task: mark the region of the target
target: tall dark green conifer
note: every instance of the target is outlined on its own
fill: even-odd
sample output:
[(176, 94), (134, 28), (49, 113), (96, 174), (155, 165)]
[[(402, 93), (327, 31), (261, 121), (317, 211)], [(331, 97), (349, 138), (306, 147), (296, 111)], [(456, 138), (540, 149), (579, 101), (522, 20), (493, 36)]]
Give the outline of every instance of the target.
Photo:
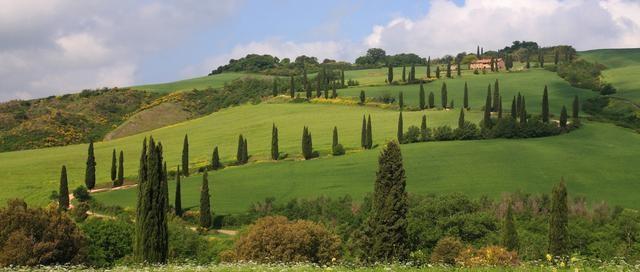
[(364, 114), (363, 116), (361, 134), (361, 147), (365, 149), (367, 149), (367, 127), (366, 118)]
[(220, 158), (218, 146), (215, 146), (212, 153), (211, 168), (213, 170), (217, 170), (222, 168), (223, 166), (223, 165), (220, 160)]
[(208, 174), (206, 171), (203, 173), (203, 177), (200, 195), (200, 210), (199, 208), (200, 216), (200, 227), (207, 228), (211, 227), (212, 220), (210, 204), (209, 182), (208, 181)]
[(186, 177), (190, 176), (189, 175), (189, 148), (188, 137), (185, 133), (183, 144), (182, 157), (182, 167), (183, 175)]
[(547, 85), (545, 85), (543, 93), (542, 104), (542, 114), (541, 112), (542, 118), (542, 122), (547, 123), (549, 122), (549, 107), (548, 94), (548, 90)]
[(433, 92), (430, 92), (428, 99), (428, 102), (429, 108), (434, 108), (435, 106), (435, 96)]
[(431, 67), (430, 69), (431, 64), (430, 60), (430, 56), (429, 55), (427, 62), (426, 67), (427, 65), (426, 70), (426, 74), (427, 78), (431, 78)]
[(69, 196), (68, 183), (66, 166), (63, 165), (61, 171), (60, 181), (59, 185), (58, 206), (59, 210), (67, 210), (69, 207)]
[(114, 183), (116, 182), (117, 174), (117, 166), (116, 152), (115, 147), (112, 152), (112, 159), (110, 175), (111, 173), (111, 179), (112, 183)]
[(249, 158), (248, 149), (248, 140), (245, 136), (242, 152), (243, 151), (242, 157), (243, 163), (247, 163)]
[(275, 125), (275, 122), (272, 126), (272, 130), (271, 149), (271, 156), (272, 160), (278, 160), (280, 155), (279, 154), (278, 129)]
[(336, 147), (339, 143), (338, 135), (338, 131), (336, 126), (334, 126), (332, 138), (332, 153), (335, 154), (336, 152)]
[(236, 158), (237, 164), (243, 164), (244, 162), (244, 158), (243, 160), (244, 154), (244, 139), (242, 134), (239, 135), (239, 136), (237, 152)]
[(163, 166), (162, 146), (160, 143), (156, 144), (151, 136), (147, 149), (145, 138), (141, 160), (138, 190), (138, 202), (136, 212), (137, 216), (135, 221), (136, 225), (134, 253), (136, 261), (147, 263), (166, 263), (168, 255), (168, 231), (166, 214), (168, 205), (168, 197), (166, 187), (166, 178)]
[(559, 52), (556, 48), (554, 51), (554, 64), (557, 66), (558, 65), (560, 56), (559, 57)]
[(361, 90), (360, 93), (359, 97), (360, 101), (360, 104), (363, 105), (365, 104), (366, 100), (366, 98), (364, 90)]
[(399, 109), (402, 111), (404, 107), (404, 104), (403, 93), (404, 92), (400, 91), (399, 96)]
[(445, 82), (443, 82), (441, 89), (441, 104), (443, 109), (446, 109), (447, 107), (448, 100), (447, 87)]
[(479, 60), (480, 58), (480, 48), (481, 47), (477, 46), (477, 49), (476, 56)]
[(525, 98), (526, 97), (522, 96), (521, 101), (521, 107), (520, 118), (520, 122), (521, 124), (525, 124), (527, 121), (527, 116), (526, 105)]
[(517, 96), (516, 104), (517, 116), (519, 118), (521, 117), (522, 107), (522, 97), (520, 93), (518, 93)]
[(493, 97), (492, 107), (492, 111), (497, 112), (499, 107), (499, 105), (498, 105), (500, 101), (499, 100), (500, 96), (499, 87), (499, 83), (497, 79), (496, 79), (494, 84)]
[(563, 180), (558, 185), (553, 188), (552, 194), (552, 198), (549, 225), (548, 253), (555, 257), (566, 258), (569, 253), (569, 242), (568, 217), (567, 190)]
[(461, 63), (459, 60), (456, 64), (456, 68), (457, 76), (460, 77), (461, 75)]
[(88, 154), (86, 164), (85, 179), (85, 183), (86, 187), (90, 190), (94, 188), (95, 187), (96, 179), (95, 173), (96, 169), (96, 162), (94, 153), (94, 149), (93, 140), (90, 140), (89, 146), (88, 149)]
[(419, 105), (421, 110), (426, 108), (426, 99), (424, 89), (422, 81), (420, 84), (419, 101)]
[(416, 78), (415, 75), (415, 64), (413, 63), (412, 62), (409, 76), (409, 81), (412, 82), (414, 82)]
[(579, 114), (580, 108), (579, 99), (577, 95), (574, 96), (572, 111), (572, 117), (573, 119), (577, 119), (579, 118)]
[(511, 117), (515, 120), (517, 117), (517, 112), (516, 101), (516, 97), (514, 96), (512, 101), (511, 110)]
[(277, 77), (273, 79), (272, 90), (272, 96), (275, 97), (278, 95), (278, 89), (277, 82), (278, 78)]
[(512, 205), (513, 204), (509, 203), (507, 209), (502, 229), (502, 244), (507, 250), (512, 251), (517, 251), (519, 246), (518, 235), (513, 216)]
[(397, 139), (399, 143), (404, 143), (403, 138), (403, 121), (402, 112), (400, 112), (398, 122), (397, 135)]
[(295, 88), (294, 81), (294, 77), (293, 74), (290, 78), (290, 87), (289, 89), (290, 93), (290, 97), (293, 98), (295, 97)]
[(490, 128), (492, 123), (491, 122), (491, 93), (490, 86), (489, 84), (489, 89), (487, 90), (487, 94), (485, 102), (484, 112), (483, 119), (483, 126)]
[(392, 84), (393, 80), (393, 67), (390, 63), (388, 66), (388, 73), (387, 78), (388, 84)]
[(502, 96), (499, 96), (498, 101), (499, 99), (498, 108), (498, 119), (502, 119), (503, 110), (502, 105)]
[(451, 76), (451, 62), (449, 59), (447, 62), (446, 72), (446, 76), (447, 78), (451, 78), (452, 74)]
[(468, 110), (470, 109), (469, 105), (468, 96), (468, 89), (467, 82), (465, 82), (464, 89), (463, 106), (463, 108)]
[(366, 147), (367, 149), (371, 149), (373, 147), (372, 132), (372, 128), (371, 117), (369, 114), (367, 122), (367, 126), (366, 133), (367, 131), (366, 138)]
[(428, 132), (427, 128), (426, 115), (423, 114), (421, 124), (420, 130), (421, 132), (421, 141), (425, 142), (426, 141), (428, 140)]
[(124, 155), (122, 150), (121, 149), (119, 156), (118, 164), (117, 183), (118, 186), (122, 186), (124, 183)]
[(303, 129), (302, 142), (302, 153), (305, 160), (308, 160), (314, 158), (313, 153), (312, 138), (311, 134), (308, 129), (309, 128), (305, 126)]
[(436, 73), (436, 78), (438, 78), (439, 80), (440, 76), (440, 68), (438, 64), (436, 67), (435, 75)]
[(331, 98), (333, 99), (337, 98), (338, 94), (337, 96), (337, 86), (335, 85), (338, 85), (334, 83), (333, 85), (332, 83), (332, 93)]
[[(346, 87), (345, 82), (345, 76), (344, 69), (341, 69), (341, 88), (345, 88)], [(334, 96), (334, 98), (336, 97), (338, 96)]]
[(385, 263), (399, 261), (401, 262), (406, 260), (409, 254), (407, 229), (408, 225), (407, 217), (408, 209), (408, 196), (406, 190), (406, 178), (401, 155), (400, 146), (394, 141), (387, 143), (385, 148), (381, 153), (378, 160), (379, 164), (374, 189), (370, 216), (367, 218), (365, 235), (367, 238), (364, 246), (365, 254), (370, 262), (381, 262)]
[(406, 66), (403, 66), (402, 71), (402, 82), (406, 82)]
[(182, 207), (181, 204), (181, 180), (180, 175), (181, 177), (180, 170), (180, 166), (178, 166), (176, 171), (175, 178), (176, 185), (174, 203), (174, 207), (176, 216), (181, 217), (183, 213)]
[(559, 124), (561, 128), (566, 128), (567, 126), (567, 119), (568, 121), (567, 111), (565, 106), (563, 106), (561, 112), (560, 117)]
[(464, 109), (462, 108), (461, 108), (459, 116), (458, 124), (458, 128), (462, 129), (464, 127), (465, 119)]

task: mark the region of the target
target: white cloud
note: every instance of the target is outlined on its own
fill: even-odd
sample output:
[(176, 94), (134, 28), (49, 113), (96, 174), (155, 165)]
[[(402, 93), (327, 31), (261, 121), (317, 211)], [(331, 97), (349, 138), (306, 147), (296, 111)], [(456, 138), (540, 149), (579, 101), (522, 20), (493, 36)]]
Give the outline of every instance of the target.
[(453, 54), (463, 51), (474, 51), (477, 44), (487, 49), (499, 49), (515, 40), (523, 40), (536, 41), (542, 45), (569, 44), (580, 50), (598, 48), (621, 47), (640, 47), (640, 33), (638, 29), (640, 22), (640, 3), (620, 0), (597, 1), (569, 0), (521, 0), (517, 1), (495, 0), (467, 0), (465, 4), (460, 6), (448, 1), (435, 0), (426, 14), (418, 19), (397, 18), (385, 25), (374, 26), (371, 33), (364, 41), (365, 47), (381, 47), (390, 53), (413, 52), (422, 55), (440, 56), (446, 54)]

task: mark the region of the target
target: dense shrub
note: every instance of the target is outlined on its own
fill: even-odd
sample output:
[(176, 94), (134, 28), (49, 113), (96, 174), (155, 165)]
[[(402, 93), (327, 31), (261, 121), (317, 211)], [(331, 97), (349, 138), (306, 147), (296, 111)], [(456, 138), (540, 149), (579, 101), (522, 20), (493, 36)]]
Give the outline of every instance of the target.
[(75, 263), (80, 263), (84, 261), (87, 251), (85, 237), (72, 220), (64, 213), (59, 212), (56, 207), (40, 208), (28, 208), (26, 203), (21, 200), (9, 200), (6, 207), (0, 209), (0, 266), (15, 265), (24, 265), (28, 266)]
[(486, 246), (479, 249), (476, 249), (472, 247), (468, 247), (461, 251), (456, 259), (456, 263), (462, 266), (466, 267), (511, 266), (516, 266), (519, 262), (518, 257), (516, 252), (509, 251), (503, 247), (495, 246)]
[(600, 79), (601, 71), (605, 69), (604, 65), (596, 63), (592, 63), (582, 59), (572, 62), (562, 63), (557, 66), (557, 74), (569, 82), (572, 86), (589, 89), (596, 91), (600, 91)]
[(91, 196), (89, 192), (85, 186), (82, 185), (73, 190), (73, 194), (74, 198), (79, 201), (81, 202), (85, 202), (91, 200)]
[(169, 259), (178, 262), (186, 260), (192, 260), (201, 263), (209, 263), (217, 260), (219, 253), (232, 247), (230, 243), (231, 242), (219, 240), (208, 240), (183, 222), (177, 217), (171, 217), (168, 222), (169, 238)]
[(413, 143), (420, 142), (421, 140), (421, 132), (419, 127), (413, 125), (408, 127), (407, 131), (404, 133), (403, 138), (403, 142), (406, 143)]
[(81, 228), (86, 235), (89, 243), (88, 263), (93, 266), (107, 266), (112, 265), (122, 258), (132, 253), (133, 230), (133, 223), (122, 220), (93, 218), (90, 218), (81, 225)]
[(282, 216), (268, 216), (260, 219), (250, 226), (247, 231), (240, 236), (235, 245), (233, 257), (237, 260), (249, 260), (268, 263), (273, 262), (301, 262), (328, 263), (340, 257), (340, 250), (341, 241), (339, 237), (326, 229), (320, 224), (305, 220), (291, 221)]
[(436, 263), (441, 263), (451, 265), (456, 265), (456, 259), (462, 251), (464, 247), (462, 243), (458, 238), (450, 237), (444, 237), (438, 241), (432, 253), (430, 258), (431, 262)]
[(455, 129), (453, 132), (453, 136), (455, 139), (462, 140), (472, 140), (481, 138), (480, 130), (479, 129), (477, 125), (468, 121), (465, 121), (463, 126)]
[(446, 141), (455, 139), (455, 137), (453, 131), (450, 126), (446, 125), (438, 127), (436, 127), (432, 132), (432, 138), (437, 141)]
[(345, 154), (345, 150), (342, 144), (338, 144), (332, 148), (332, 154), (333, 156), (337, 156), (344, 155)]
[(607, 84), (602, 84), (601, 88), (600, 89), (600, 94), (603, 95), (608, 95), (615, 94), (616, 92), (616, 88), (611, 85), (610, 83), (605, 83)]

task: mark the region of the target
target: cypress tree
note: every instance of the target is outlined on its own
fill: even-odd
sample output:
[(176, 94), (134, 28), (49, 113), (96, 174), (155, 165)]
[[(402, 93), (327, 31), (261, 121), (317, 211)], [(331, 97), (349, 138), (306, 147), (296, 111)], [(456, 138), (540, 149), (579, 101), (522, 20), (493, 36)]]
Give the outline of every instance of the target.
[(505, 217), (502, 229), (502, 244), (507, 250), (512, 251), (517, 251), (519, 246), (518, 235), (513, 216), (512, 205), (513, 204), (509, 203)]
[(367, 122), (366, 137), (366, 147), (367, 149), (371, 149), (373, 147), (372, 138), (372, 128), (371, 117), (369, 114)]
[(451, 62), (449, 59), (447, 62), (446, 74), (447, 78), (451, 78)]
[(542, 68), (544, 68), (544, 56), (541, 50), (539, 53), (538, 59), (539, 61), (539, 66)]
[(469, 110), (468, 94), (468, 89), (467, 82), (465, 82), (464, 89), (463, 106), (465, 109)]
[(367, 149), (367, 127), (366, 118), (363, 114), (362, 126), (361, 133), (361, 147), (365, 149)]
[(389, 84), (392, 84), (393, 80), (393, 67), (390, 63), (388, 66), (388, 76), (387, 80)]
[(402, 81), (405, 82), (406, 82), (406, 66), (403, 66), (402, 73)]
[(333, 130), (332, 145), (332, 153), (335, 154), (336, 154), (336, 147), (339, 143), (338, 135), (338, 131), (336, 126), (335, 125)]
[(487, 90), (488, 95), (489, 109), (490, 113), (493, 109), (493, 104), (491, 96), (492, 96), (491, 93), (491, 84), (489, 84)]
[(359, 98), (360, 98), (360, 104), (364, 105), (366, 100), (366, 98), (364, 90), (361, 90)]
[(308, 81), (308, 79), (306, 67), (305, 63), (302, 64), (303, 76), (303, 80), (302, 84), (304, 89), (307, 90), (311, 89), (310, 88), (310, 85)]
[(210, 204), (209, 182), (208, 181), (208, 173), (205, 171), (203, 174), (203, 178), (202, 182), (200, 198), (200, 227), (204, 228), (208, 228), (211, 226), (212, 220)]
[(526, 69), (530, 69), (530, 57), (528, 52), (525, 58), (526, 58)]
[[(305, 89), (305, 96), (307, 100), (310, 100), (312, 97), (312, 90), (310, 85), (309, 87)], [(320, 88), (321, 88), (320, 83), (320, 73), (318, 73), (318, 75), (316, 77), (316, 92), (319, 92)]]
[(426, 105), (426, 99), (424, 89), (422, 81), (420, 84), (419, 101), (419, 105), (421, 110), (425, 109)]
[(408, 224), (407, 218), (408, 208), (408, 196), (406, 190), (406, 177), (399, 145), (394, 141), (390, 141), (380, 155), (378, 160), (379, 164), (374, 189), (371, 212), (366, 222), (366, 227), (365, 236), (368, 238), (364, 247), (366, 256), (373, 262), (386, 262), (403, 261), (407, 258), (409, 253), (407, 228)]
[(313, 153), (312, 138), (311, 134), (308, 129), (309, 128), (305, 126), (303, 129), (302, 142), (302, 153), (305, 160), (308, 160), (313, 158)]
[[(328, 85), (325, 85), (324, 97), (325, 99), (329, 99), (329, 91), (328, 87), (329, 89)], [(335, 88), (335, 82), (330, 85), (334, 86), (331, 88)]]
[[(338, 94), (337, 96), (337, 88), (335, 82), (332, 87), (332, 93), (331, 98), (333, 99), (337, 98)], [(342, 83), (343, 85), (345, 84), (343, 83)]]
[(273, 97), (276, 97), (278, 95), (277, 82), (277, 77), (273, 79), (272, 94)]
[(168, 199), (166, 187), (166, 177), (162, 165), (163, 165), (162, 146), (160, 143), (156, 144), (151, 136), (147, 149), (146, 142), (146, 138), (143, 147), (143, 154), (141, 157), (141, 164), (138, 189), (138, 198), (136, 224), (134, 255), (138, 262), (153, 263), (166, 263), (168, 252), (168, 234), (166, 213), (168, 205)]
[(553, 51), (555, 51), (554, 60), (554, 64), (557, 66), (559, 62), (559, 52), (556, 48), (556, 50)]
[(411, 68), (409, 76), (409, 80), (410, 82), (414, 82), (416, 77), (415, 76), (415, 65), (413, 62), (411, 65)]
[(491, 95), (490, 84), (488, 89), (486, 98), (484, 111), (483, 120), (483, 125), (486, 127), (491, 127)]
[(427, 62), (426, 72), (427, 78), (431, 78), (431, 71), (430, 64), (431, 64), (430, 60), (430, 56), (429, 55)]
[(477, 51), (476, 55), (479, 60), (480, 58), (480, 48), (481, 47), (477, 46)]
[(497, 99), (499, 99), (498, 108), (498, 119), (502, 119), (503, 110), (502, 105), (502, 98), (501, 96)]
[(453, 98), (450, 102), (449, 107), (449, 109), (453, 109), (454, 107), (454, 101)]
[(546, 85), (545, 85), (543, 93), (542, 104), (542, 120), (544, 123), (548, 123), (549, 121), (549, 108), (548, 93), (548, 89)]
[(525, 98), (526, 97), (522, 96), (521, 103), (522, 103), (521, 105), (520, 122), (521, 124), (525, 124), (527, 120), (527, 114), (526, 107)]
[(462, 108), (461, 107), (458, 123), (458, 128), (461, 129), (464, 127), (465, 119), (464, 109)]
[[(341, 69), (341, 88), (345, 88), (346, 87), (345, 82), (345, 76), (344, 69)], [(336, 97), (338, 96), (334, 96), (334, 98)], [(335, 91), (335, 88), (334, 89)]]
[(295, 97), (295, 89), (294, 82), (294, 78), (293, 74), (290, 78), (290, 97), (293, 98)]
[(435, 106), (435, 97), (433, 92), (430, 92), (428, 100), (429, 108), (434, 108)]
[(516, 106), (516, 99), (514, 95), (511, 106), (511, 117), (514, 119), (516, 119), (517, 115)]
[(574, 96), (572, 111), (572, 118), (574, 119), (578, 119), (579, 117), (579, 112), (580, 108), (579, 99), (577, 95)]
[(243, 159), (244, 155), (244, 139), (241, 133), (239, 136), (237, 153), (236, 158), (238, 164), (242, 164), (244, 163)]
[(518, 92), (516, 103), (517, 117), (520, 118), (522, 109), (522, 96)]
[(499, 105), (498, 105), (500, 101), (499, 100), (500, 96), (499, 89), (499, 83), (497, 79), (496, 79), (494, 84), (493, 97), (493, 104), (492, 108), (494, 112), (497, 111), (498, 111)]
[(94, 153), (94, 149), (93, 140), (90, 140), (89, 146), (88, 149), (88, 154), (86, 164), (85, 179), (85, 183), (86, 187), (90, 190), (94, 188), (95, 186), (96, 179), (95, 172), (96, 162)]
[(567, 119), (568, 119), (567, 115), (567, 111), (565, 106), (563, 106), (561, 112), (560, 117), (559, 124), (561, 128), (566, 128), (567, 124)]
[(552, 199), (549, 224), (549, 241), (548, 239), (549, 246), (548, 251), (552, 256), (557, 257), (566, 258), (569, 252), (568, 214), (567, 195), (567, 190), (563, 180), (558, 185), (553, 188), (552, 195)]
[(121, 149), (119, 156), (118, 166), (117, 181), (118, 186), (122, 186), (124, 183), (124, 155), (122, 150)]
[(457, 70), (456, 68), (457, 74), (457, 76), (460, 77), (461, 75), (461, 63), (459, 60), (456, 64)]
[(403, 93), (404, 92), (400, 91), (399, 96), (399, 107), (402, 112), (404, 106)]
[(397, 139), (399, 143), (403, 143), (403, 120), (402, 113), (401, 111), (399, 117), (398, 122), (397, 135)]
[(115, 183), (117, 176), (117, 168), (116, 164), (117, 164), (116, 156), (116, 152), (115, 147), (112, 152), (112, 161), (110, 175), (111, 173), (111, 179), (112, 183)]
[(420, 131), (421, 129), (421, 141), (425, 142), (426, 141), (428, 140), (428, 133), (426, 119), (426, 115), (423, 114), (422, 119), (421, 126)]
[(494, 58), (492, 57), (490, 61), (490, 69), (492, 72), (495, 71)]
[(448, 97), (447, 92), (447, 87), (445, 82), (443, 82), (441, 89), (441, 100), (442, 108), (445, 109), (447, 108)]
[(482, 46), (481, 49), (480, 54), (483, 55), (484, 55), (484, 51)]
[(69, 196), (68, 183), (66, 166), (63, 165), (61, 171), (60, 181), (59, 188), (59, 193), (58, 206), (59, 210), (67, 210), (69, 207)]
[(182, 167), (183, 175), (186, 177), (190, 176), (189, 175), (189, 148), (188, 137), (185, 133), (183, 144), (182, 157)]
[(435, 75), (436, 73), (436, 78), (438, 78), (439, 80), (440, 76), (440, 69), (438, 64), (436, 67)]
[(249, 158), (248, 151), (248, 139), (246, 138), (244, 138), (243, 148), (242, 150), (243, 152), (242, 157), (243, 163), (247, 163)]
[(278, 160), (279, 158), (279, 150), (278, 133), (278, 129), (275, 125), (275, 122), (272, 126), (272, 130), (271, 149), (271, 156), (272, 160)]
[(223, 166), (220, 160), (218, 146), (215, 146), (212, 153), (212, 157), (211, 166), (212, 170), (217, 170), (222, 168)]
[(176, 216), (181, 217), (183, 213), (181, 204), (181, 185), (180, 170), (180, 166), (178, 166), (176, 171), (175, 178), (176, 186), (174, 204), (175, 212)]

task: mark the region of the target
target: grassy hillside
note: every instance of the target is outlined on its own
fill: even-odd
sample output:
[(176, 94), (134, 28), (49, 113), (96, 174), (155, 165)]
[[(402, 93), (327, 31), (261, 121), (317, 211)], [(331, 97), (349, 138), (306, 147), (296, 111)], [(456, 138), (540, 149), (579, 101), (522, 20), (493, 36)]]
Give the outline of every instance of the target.
[[(246, 76), (246, 73), (235, 73), (232, 72), (228, 73), (223, 73), (210, 76), (206, 76), (183, 80), (165, 83), (141, 85), (129, 87), (132, 89), (143, 90), (164, 93), (197, 89), (218, 88), (223, 87), (225, 83)], [(251, 75), (253, 76), (264, 77), (260, 75)]]
[[(210, 158), (214, 144), (219, 146), (223, 160), (231, 160), (235, 158), (238, 134), (242, 133), (247, 137), (250, 154), (253, 160), (263, 160), (269, 156), (271, 128), (273, 121), (280, 127), (280, 150), (291, 154), (296, 158), (300, 152), (302, 126), (308, 125), (313, 135), (314, 147), (323, 154), (327, 154), (331, 143), (331, 132), (334, 125), (338, 126), (342, 143), (348, 148), (359, 147), (362, 114), (372, 114), (374, 143), (382, 143), (387, 139), (395, 137), (398, 112), (388, 111), (370, 107), (354, 107), (333, 105), (285, 104), (261, 104), (253, 106), (249, 105), (225, 109), (211, 115), (155, 130), (145, 134), (126, 137), (110, 141), (96, 143), (95, 148), (97, 160), (97, 175), (98, 183), (108, 183), (112, 149), (124, 150), (125, 156), (125, 172), (127, 176), (137, 174), (138, 160), (142, 139), (150, 134), (163, 143), (168, 166), (179, 164), (183, 137), (188, 132), (191, 146), (190, 157), (195, 166), (205, 164)], [(12, 197), (25, 197), (29, 202), (44, 203), (49, 192), (57, 189), (60, 167), (65, 163), (69, 173), (70, 187), (74, 188), (83, 183), (87, 144), (5, 153), (0, 153), (0, 183), (6, 190), (0, 191), (0, 201)], [(429, 126), (457, 123), (458, 111), (427, 111)], [(405, 113), (405, 127), (412, 123), (419, 125), (422, 112)], [(467, 115), (468, 120), (479, 121), (481, 113), (475, 112)]]
[(580, 52), (579, 56), (589, 61), (601, 63), (608, 67), (602, 72), (604, 81), (612, 84), (617, 88), (618, 92), (616, 96), (627, 98), (640, 103), (640, 81), (637, 79), (640, 74), (640, 48), (634, 49), (603, 49)]
[[(475, 75), (467, 71), (460, 77), (455, 77), (451, 79), (442, 78), (433, 82), (424, 85), (426, 96), (432, 91), (435, 96), (435, 103), (438, 108), (441, 104), (441, 87), (443, 82), (447, 84), (448, 99), (453, 100), (456, 107), (462, 106), (465, 82), (467, 82), (469, 90), (469, 102), (472, 109), (479, 109), (484, 106), (487, 92), (487, 87), (490, 83), (493, 92), (495, 79), (499, 80), (500, 92), (503, 98), (503, 107), (506, 111), (510, 110), (511, 102), (514, 96), (519, 92), (526, 97), (527, 111), (531, 113), (539, 113), (541, 109), (542, 94), (545, 85), (548, 85), (550, 106), (551, 113), (558, 115), (563, 105), (570, 107), (574, 96), (578, 95), (582, 101), (598, 94), (592, 91), (573, 87), (554, 73), (541, 69), (532, 69), (527, 71), (490, 73)], [(410, 85), (390, 86), (385, 84), (381, 73), (386, 74), (386, 69), (373, 70), (351, 71), (344, 76), (348, 79), (352, 74), (354, 79), (365, 81), (378, 86), (357, 86), (346, 89), (339, 90), (339, 95), (348, 96), (359, 96), (361, 90), (365, 91), (367, 97), (377, 97), (387, 93), (397, 98), (400, 91), (403, 92), (405, 104), (419, 106), (419, 85), (415, 84)], [(423, 75), (425, 67), (417, 67), (416, 74)], [(395, 69), (395, 77), (401, 76), (401, 70)], [(373, 75), (377, 76), (374, 81)]]
[[(640, 147), (640, 135), (612, 125), (597, 123), (587, 123), (583, 128), (566, 135), (554, 137), (522, 140), (496, 140), (433, 142), (403, 145), (402, 150), (407, 176), (407, 184), (409, 193), (445, 193), (459, 192), (472, 196), (486, 195), (499, 198), (503, 192), (548, 193), (554, 184), (564, 177), (572, 196), (585, 196), (592, 202), (603, 200), (628, 207), (640, 208), (636, 196), (630, 192), (635, 190), (640, 169), (636, 168)], [(321, 195), (337, 197), (349, 194), (357, 199), (372, 191), (380, 148), (333, 158), (324, 158), (308, 161), (268, 162), (210, 172), (209, 179), (212, 192), (213, 210), (217, 213), (231, 213), (244, 211), (253, 203), (272, 196), (281, 201), (297, 197), (311, 197)], [(183, 207), (194, 207), (198, 204), (201, 175), (183, 179), (182, 188)], [(95, 195), (98, 199), (108, 204), (135, 207), (135, 190), (121, 190)], [(169, 189), (173, 192), (175, 184), (171, 181)]]

